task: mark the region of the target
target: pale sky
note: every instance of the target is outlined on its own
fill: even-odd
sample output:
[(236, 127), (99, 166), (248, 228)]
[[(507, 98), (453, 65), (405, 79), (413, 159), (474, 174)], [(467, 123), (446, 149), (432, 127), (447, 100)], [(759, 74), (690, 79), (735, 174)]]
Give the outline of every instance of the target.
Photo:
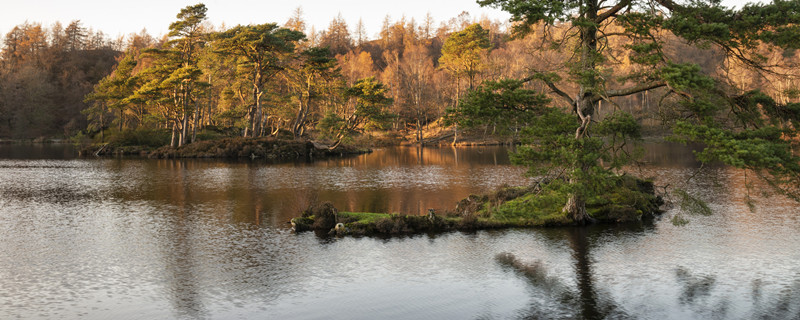
[[(376, 0), (263, 0), (259, 1), (225, 0), (188, 1), (184, 0), (147, 0), (129, 1), (105, 0), (0, 0), (0, 40), (15, 26), (26, 22), (38, 22), (48, 28), (58, 20), (65, 26), (73, 20), (80, 20), (84, 27), (102, 31), (110, 38), (146, 30), (153, 36), (166, 34), (168, 27), (182, 7), (204, 2), (208, 9), (208, 20), (218, 27), (224, 22), (228, 26), (234, 26), (238, 24), (285, 23), (298, 6), (302, 7), (307, 24), (307, 33), (312, 25), (319, 31), (326, 29), (331, 20), (341, 12), (352, 31), (360, 18), (363, 19), (369, 38), (375, 38), (387, 13), (393, 22), (404, 16), (408, 19), (414, 18), (420, 23), (429, 11), (435, 20), (435, 26), (457, 16), (463, 11), (468, 11), (473, 19), (485, 15), (493, 20), (507, 21), (508, 13), (489, 8), (482, 8), (473, 0), (394, 0), (390, 1)], [(735, 5), (747, 0), (724, 0), (725, 5)]]
[(3, 37), (15, 26), (26, 22), (38, 22), (47, 28), (58, 20), (65, 26), (73, 20), (80, 20), (84, 27), (102, 31), (111, 38), (138, 32), (145, 28), (153, 36), (166, 34), (169, 25), (182, 8), (202, 2), (208, 9), (207, 16), (209, 21), (218, 27), (224, 22), (228, 27), (240, 24), (257, 24), (273, 22), (283, 25), (298, 6), (302, 7), (308, 32), (313, 24), (318, 31), (326, 29), (332, 19), (341, 13), (352, 31), (360, 18), (364, 21), (368, 37), (375, 38), (386, 15), (390, 15), (392, 22), (399, 20), (402, 16), (422, 22), (429, 11), (434, 18), (436, 26), (466, 11), (474, 18), (479, 18), (484, 14), (491, 19), (507, 20), (509, 15), (501, 11), (489, 8), (482, 8), (473, 0), (395, 0), (391, 1), (345, 0), (334, 1), (318, 0), (263, 0), (259, 1), (225, 0), (148, 0), (128, 1), (106, 0), (1, 0), (2, 4), (0, 12), (0, 33)]

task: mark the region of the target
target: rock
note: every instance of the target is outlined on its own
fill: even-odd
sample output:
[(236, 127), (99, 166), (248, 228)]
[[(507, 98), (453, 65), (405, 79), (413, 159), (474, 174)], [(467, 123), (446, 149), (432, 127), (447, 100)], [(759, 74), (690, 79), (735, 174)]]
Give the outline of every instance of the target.
[(299, 232), (312, 230), (311, 226), (314, 221), (311, 218), (307, 217), (298, 217), (291, 219), (290, 222), (292, 226), (292, 230), (296, 232)]

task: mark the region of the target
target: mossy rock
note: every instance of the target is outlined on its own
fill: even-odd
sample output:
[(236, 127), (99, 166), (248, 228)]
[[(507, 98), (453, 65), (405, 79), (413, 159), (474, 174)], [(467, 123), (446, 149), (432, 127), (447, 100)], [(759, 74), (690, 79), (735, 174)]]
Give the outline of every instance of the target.
[(452, 229), (454, 220), (438, 217), (403, 215), (379, 213), (362, 213), (342, 212), (339, 217), (340, 221), (344, 223), (349, 233), (355, 235), (373, 235), (380, 234), (389, 235), (408, 234), (444, 231)]
[[(484, 201), (479, 214), (495, 221), (522, 226), (552, 226), (569, 225), (573, 223), (562, 210), (569, 196), (557, 188), (502, 188), (491, 197), (495, 201)], [(587, 199), (586, 208), (590, 216), (598, 222), (607, 223), (616, 223), (640, 221), (645, 217), (650, 217), (659, 212), (659, 207), (663, 204), (663, 200), (654, 194), (654, 186), (652, 181), (643, 180), (630, 176), (624, 175), (612, 178), (611, 187), (606, 193)], [(556, 180), (552, 183), (561, 183)]]
[(587, 210), (592, 217), (603, 222), (623, 222), (640, 221), (644, 218), (651, 217), (660, 212), (659, 206), (663, 205), (663, 199), (654, 194), (654, 184), (650, 181), (639, 179), (629, 176), (620, 176), (613, 187), (606, 193), (594, 197), (587, 202)]
[(297, 232), (309, 231), (313, 230), (312, 226), (314, 222), (314, 218), (312, 217), (298, 217), (291, 219), (291, 221), (292, 229)]

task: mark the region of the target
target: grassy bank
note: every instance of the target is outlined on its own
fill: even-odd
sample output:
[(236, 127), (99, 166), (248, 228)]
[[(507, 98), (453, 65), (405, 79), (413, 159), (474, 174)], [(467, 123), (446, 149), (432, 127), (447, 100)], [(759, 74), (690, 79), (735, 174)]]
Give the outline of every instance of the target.
[(132, 131), (112, 137), (107, 143), (86, 145), (80, 148), (80, 154), (86, 156), (92, 155), (103, 156), (124, 156), (131, 155), (155, 158), (225, 158), (230, 159), (243, 158), (277, 160), (312, 159), (370, 152), (370, 149), (347, 146), (341, 146), (333, 150), (329, 150), (323, 146), (317, 145), (308, 140), (300, 139), (282, 139), (271, 137), (252, 138), (232, 137), (219, 137), (214, 139), (202, 140), (176, 148), (164, 145), (169, 142), (169, 136), (161, 132), (140, 132)]
[(369, 153), (370, 149), (360, 149), (343, 145), (333, 150), (329, 150), (323, 146), (319, 146), (308, 140), (300, 139), (280, 139), (271, 137), (253, 138), (245, 138), (237, 137), (197, 142), (177, 148), (163, 147), (150, 152), (148, 156), (152, 158), (255, 158), (274, 160), (305, 159), (321, 158), (349, 154)]

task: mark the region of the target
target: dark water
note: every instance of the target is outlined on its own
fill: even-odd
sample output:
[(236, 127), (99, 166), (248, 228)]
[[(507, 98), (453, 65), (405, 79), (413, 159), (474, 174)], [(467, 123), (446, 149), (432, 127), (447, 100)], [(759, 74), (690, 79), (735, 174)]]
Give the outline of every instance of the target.
[[(655, 177), (659, 184), (682, 187), (710, 202), (714, 216), (687, 216), (691, 223), (679, 228), (668, 221), (680, 209), (674, 208), (652, 224), (606, 227), (492, 231), (392, 238), (319, 238), (312, 233), (292, 234), (285, 222), (311, 201), (331, 201), (344, 210), (416, 213), (432, 208), (451, 208), (458, 199), (504, 184), (525, 184), (521, 169), (509, 165), (505, 148), (382, 149), (364, 156), (313, 163), (268, 164), (251, 162), (96, 159), (75, 159), (70, 147), (0, 145), (0, 319), (163, 319), (513, 319), (517, 318), (702, 319), (800, 319), (800, 214), (797, 203), (778, 197), (763, 198), (756, 193), (756, 212), (747, 208), (743, 173), (729, 168), (709, 168), (687, 183), (696, 170), (688, 149), (670, 145), (649, 145), (646, 165), (636, 169), (641, 175)], [(753, 194), (767, 189), (756, 184)]]

